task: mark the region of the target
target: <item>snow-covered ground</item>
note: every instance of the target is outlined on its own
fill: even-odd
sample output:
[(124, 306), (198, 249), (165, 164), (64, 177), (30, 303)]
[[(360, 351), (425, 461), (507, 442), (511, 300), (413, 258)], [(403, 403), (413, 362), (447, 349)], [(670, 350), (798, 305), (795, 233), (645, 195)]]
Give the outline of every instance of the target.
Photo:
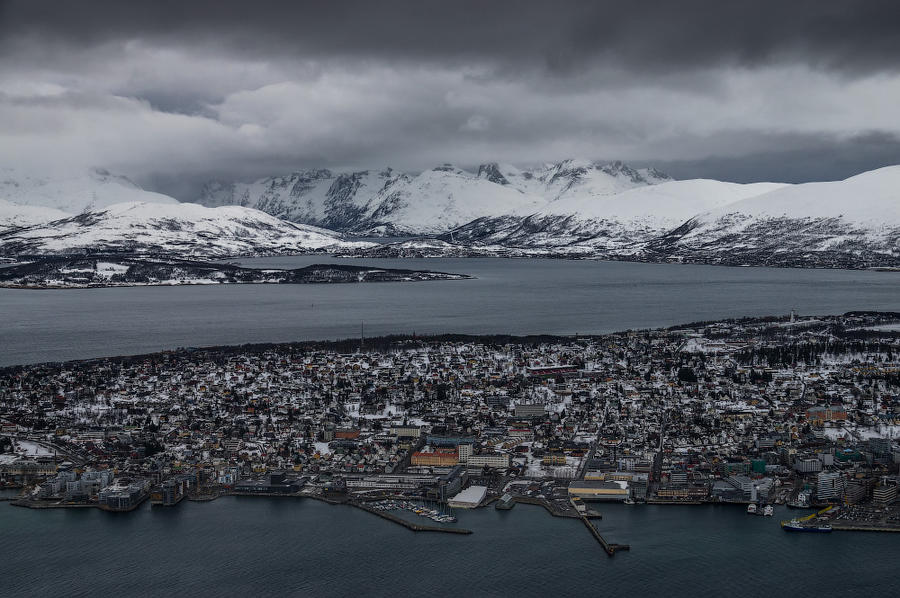
[(52, 450), (50, 450), (38, 443), (25, 440), (15, 440), (15, 452), (28, 457), (51, 456), (55, 454)]
[(840, 427), (831, 427), (825, 428), (824, 432), (827, 437), (833, 440), (846, 437), (852, 439), (858, 438), (865, 440), (872, 438), (879, 438), (900, 439), (900, 425), (878, 425), (873, 427), (861, 426), (854, 424), (847, 424)]
[(341, 250), (371, 247), (372, 243), (346, 241), (331, 231), (284, 221), (260, 211), (236, 206), (208, 208), (195, 204), (155, 204), (138, 202), (117, 204), (46, 225), (34, 226), (7, 234), (0, 241), (0, 250), (7, 247), (14, 251), (50, 254), (107, 251), (149, 251), (201, 257), (221, 257), (265, 253), (283, 253), (330, 249)]
[(30, 226), (49, 222), (70, 217), (71, 214), (56, 209), (40, 206), (35, 206), (15, 204), (0, 197), (0, 231), (8, 228)]
[(327, 442), (314, 442), (315, 450), (322, 456), (331, 454), (331, 450), (330, 450)]
[(871, 330), (883, 332), (900, 332), (900, 323), (893, 323), (891, 324), (886, 324), (873, 326), (865, 328), (867, 330)]

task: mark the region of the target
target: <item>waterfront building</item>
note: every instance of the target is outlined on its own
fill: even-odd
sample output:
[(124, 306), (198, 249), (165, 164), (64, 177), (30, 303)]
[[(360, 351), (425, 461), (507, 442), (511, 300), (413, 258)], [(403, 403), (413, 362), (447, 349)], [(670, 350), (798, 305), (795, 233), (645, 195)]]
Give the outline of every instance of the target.
[(894, 503), (898, 495), (898, 485), (895, 483), (889, 483), (885, 477), (873, 491), (873, 501), (882, 505), (888, 505)]
[(455, 508), (474, 508), (481, 504), (487, 494), (488, 487), (484, 486), (470, 486), (458, 494), (448, 500), (448, 506)]
[(840, 498), (844, 488), (842, 475), (838, 472), (821, 472), (817, 475), (816, 494), (819, 501), (832, 501)]
[(624, 482), (608, 481), (574, 481), (569, 484), (568, 489), (569, 496), (579, 497), (583, 500), (602, 501), (622, 501), (628, 498), (628, 484)]
[(670, 486), (657, 489), (657, 496), (662, 499), (695, 500), (701, 500), (707, 498), (711, 492), (707, 485), (693, 485), (689, 486)]
[(285, 473), (281, 472), (272, 472), (263, 480), (249, 479), (242, 480), (234, 485), (234, 491), (238, 493), (261, 494), (293, 494), (298, 492), (302, 488), (304, 484), (303, 480), (292, 478), (287, 478)]

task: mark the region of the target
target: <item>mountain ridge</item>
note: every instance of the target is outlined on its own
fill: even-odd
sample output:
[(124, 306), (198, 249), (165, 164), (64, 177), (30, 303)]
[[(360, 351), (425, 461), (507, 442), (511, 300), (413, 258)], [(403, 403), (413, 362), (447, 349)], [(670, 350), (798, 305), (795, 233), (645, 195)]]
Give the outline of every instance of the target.
[(673, 180), (655, 169), (635, 169), (621, 162), (603, 162), (569, 159), (535, 168), (523, 170), (496, 162), (483, 163), (473, 172), (446, 163), (414, 175), (390, 169), (335, 172), (325, 168), (297, 171), (288, 175), (262, 178), (250, 183), (211, 181), (204, 186), (197, 203), (209, 206), (232, 204), (253, 207), (290, 221), (324, 227), (351, 234), (397, 236), (444, 233), (477, 218), (500, 216), (510, 212), (526, 214), (536, 211), (548, 203), (575, 193), (599, 196), (613, 194), (630, 188)]

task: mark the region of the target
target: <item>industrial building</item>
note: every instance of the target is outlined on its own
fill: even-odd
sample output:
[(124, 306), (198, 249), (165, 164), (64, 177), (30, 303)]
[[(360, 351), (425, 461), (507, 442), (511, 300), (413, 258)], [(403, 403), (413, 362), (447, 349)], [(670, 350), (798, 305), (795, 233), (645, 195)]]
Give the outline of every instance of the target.
[(626, 482), (610, 481), (589, 481), (575, 481), (570, 483), (568, 489), (568, 493), (570, 497), (578, 497), (586, 501), (622, 501), (628, 498), (628, 485)]

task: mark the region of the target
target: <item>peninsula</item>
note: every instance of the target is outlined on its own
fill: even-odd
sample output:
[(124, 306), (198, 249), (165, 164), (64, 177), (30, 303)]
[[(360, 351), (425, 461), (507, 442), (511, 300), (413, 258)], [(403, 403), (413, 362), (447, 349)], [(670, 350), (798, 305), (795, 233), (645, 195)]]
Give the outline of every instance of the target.
[[(900, 508), (897, 504), (900, 422), (900, 313), (854, 312), (840, 316), (751, 318), (587, 337), (440, 336), (367, 338), (363, 352), (358, 340), (187, 349), (135, 356), (0, 369), (0, 484), (22, 489), (17, 505), (38, 508), (95, 507), (128, 511), (145, 501), (172, 506), (184, 499), (207, 500), (230, 494), (310, 498), (358, 507), (419, 532), (454, 525), (453, 509), (491, 505), (508, 509), (521, 502), (541, 505), (555, 516), (587, 519), (598, 516), (598, 501), (684, 505), (725, 504), (767, 516), (779, 505), (822, 510), (819, 518), (795, 518), (784, 529), (900, 531)], [(595, 536), (609, 554), (625, 548)], [(431, 523), (409, 522), (419, 516)]]
[(73, 288), (168, 285), (256, 284), (260, 283), (293, 284), (387, 282), (399, 282), (471, 279), (466, 275), (420, 270), (394, 269), (338, 264), (315, 264), (296, 269), (250, 268), (233, 264), (164, 257), (123, 256), (111, 254), (76, 256), (40, 256), (16, 265), (0, 268), (0, 287), (21, 288)]

